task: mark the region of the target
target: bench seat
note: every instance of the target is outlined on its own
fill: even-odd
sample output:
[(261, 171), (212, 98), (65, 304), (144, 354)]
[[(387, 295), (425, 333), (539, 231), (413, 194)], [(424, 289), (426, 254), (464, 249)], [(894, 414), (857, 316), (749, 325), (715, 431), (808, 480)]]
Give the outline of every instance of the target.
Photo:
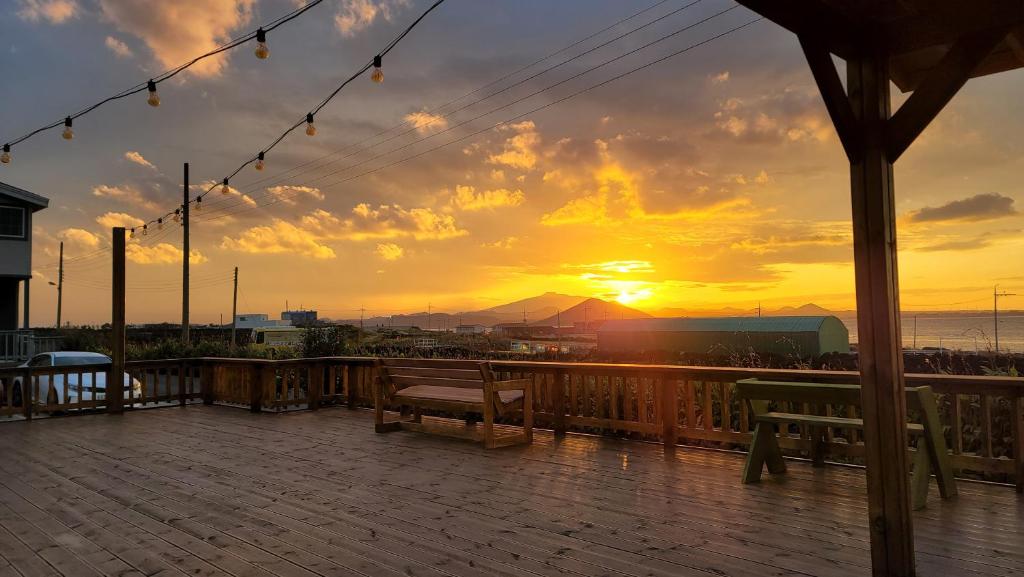
[[(400, 390), (395, 393), (393, 398), (397, 402), (435, 401), (461, 403), (468, 405), (475, 405), (471, 412), (483, 412), (484, 393), (482, 389), (426, 385), (415, 385)], [(497, 395), (502, 405), (512, 405), (522, 400), (525, 392), (518, 390), (510, 390), (508, 391), (498, 391)]]
[[(863, 419), (854, 418), (774, 412), (755, 415), (755, 422), (766, 422), (778, 424), (787, 423), (802, 425), (821, 426), (837, 428), (849, 428), (862, 430), (864, 426)], [(923, 424), (913, 423), (907, 423), (908, 432), (915, 435), (923, 435), (925, 430)]]
[[(532, 441), (532, 379), (497, 380), (487, 361), (476, 361), (427, 359), (378, 359), (377, 364), (377, 377), (374, 382), (376, 430), (381, 433), (399, 430), (423, 431), (482, 441), (486, 449)], [(435, 410), (447, 415), (482, 415), (482, 427), (470, 426), (471, 418), (467, 418), (467, 427), (457, 432), (450, 423), (440, 427), (426, 424), (421, 417), (423, 409)], [(523, 433), (497, 438), (494, 425), (496, 417), (522, 412)], [(385, 422), (384, 412), (387, 405), (401, 408), (403, 416), (407, 415), (407, 408), (413, 408), (412, 418)]]

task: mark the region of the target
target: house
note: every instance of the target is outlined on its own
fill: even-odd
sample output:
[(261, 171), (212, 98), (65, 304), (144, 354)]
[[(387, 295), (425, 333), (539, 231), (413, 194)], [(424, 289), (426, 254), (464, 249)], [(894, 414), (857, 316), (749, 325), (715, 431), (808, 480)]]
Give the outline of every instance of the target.
[(0, 330), (14, 330), (19, 328), (19, 290), (23, 299), (21, 308), (22, 312), (21, 328), (29, 328), (30, 306), (30, 280), (32, 276), (32, 219), (34, 213), (48, 207), (49, 199), (10, 185), (0, 182), (0, 252), (3, 256), (0, 260)]
[(269, 315), (262, 313), (235, 314), (235, 325), (237, 329), (247, 329), (271, 327), (275, 327), (290, 326), (292, 322), (284, 320), (275, 320), (269, 319)]
[(487, 331), (487, 327), (483, 325), (479, 324), (462, 324), (457, 326), (455, 330), (456, 334), (483, 334)]

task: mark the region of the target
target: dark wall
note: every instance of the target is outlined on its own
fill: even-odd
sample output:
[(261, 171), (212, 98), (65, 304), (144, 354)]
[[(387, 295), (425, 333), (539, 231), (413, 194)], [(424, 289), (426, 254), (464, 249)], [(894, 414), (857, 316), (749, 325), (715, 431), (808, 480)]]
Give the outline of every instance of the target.
[(19, 328), (19, 298), (20, 280), (12, 278), (0, 278), (0, 330), (15, 330)]
[(744, 353), (751, 349), (759, 353), (767, 353), (800, 357), (814, 356), (821, 353), (817, 332), (794, 332), (790, 333), (772, 332), (692, 332), (670, 331), (614, 331), (598, 332), (598, 348), (600, 352), (627, 352), (664, 351), (703, 354), (726, 355), (733, 353)]

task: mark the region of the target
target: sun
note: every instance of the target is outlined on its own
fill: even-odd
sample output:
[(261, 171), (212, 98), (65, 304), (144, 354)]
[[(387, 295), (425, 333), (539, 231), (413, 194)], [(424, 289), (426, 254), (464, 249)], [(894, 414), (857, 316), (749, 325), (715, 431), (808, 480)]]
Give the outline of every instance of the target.
[(628, 305), (647, 300), (651, 298), (653, 294), (650, 288), (644, 288), (635, 290), (621, 289), (615, 299), (619, 304)]

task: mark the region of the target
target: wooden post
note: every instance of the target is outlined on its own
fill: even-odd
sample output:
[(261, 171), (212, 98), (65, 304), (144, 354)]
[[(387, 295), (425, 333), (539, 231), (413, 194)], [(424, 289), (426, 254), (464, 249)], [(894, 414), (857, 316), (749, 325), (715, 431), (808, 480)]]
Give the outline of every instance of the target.
[(125, 308), (126, 304), (125, 291), (125, 227), (114, 227), (112, 241), (112, 289), (111, 354), (112, 362), (110, 372), (107, 378), (105, 396), (109, 413), (123, 413), (123, 398), (125, 362)]
[(910, 577), (916, 575), (907, 458), (906, 403), (901, 340), (893, 167), (886, 153), (886, 124), (891, 115), (888, 56), (865, 46), (865, 54), (847, 61), (847, 83), (849, 98), (861, 134), (862, 152), (851, 160), (851, 188), (858, 330), (858, 359), (860, 372), (868, 491), (868, 504), (873, 576)]
[(1024, 493), (1024, 396), (1019, 396), (1014, 400), (1013, 407), (1013, 420), (1014, 452), (1016, 483), (1016, 491), (1019, 493)]
[(215, 368), (210, 361), (204, 360), (200, 367), (200, 382), (201, 394), (204, 405), (210, 405), (214, 404), (215, 398), (214, 388)]
[[(22, 413), (26, 420), (31, 420), (33, 416), (34, 405), (33, 386), (33, 373), (31, 368), (25, 368), (22, 373), (21, 387)], [(12, 405), (14, 398), (12, 389), (11, 398)]]
[(324, 385), (324, 375), (325, 365), (318, 363), (314, 363), (308, 368), (307, 383), (307, 397), (308, 409), (316, 411), (319, 407)]
[[(661, 388), (660, 395), (662, 407), (661, 409), (663, 425), (663, 442), (666, 447), (673, 447), (677, 444), (678, 410), (678, 388), (677, 383), (671, 375), (665, 375), (657, 381)], [(723, 407), (723, 414), (728, 410), (727, 407)], [(723, 383), (723, 387), (727, 386)]]
[(186, 405), (186, 399), (187, 393), (186, 389), (187, 385), (187, 380), (186, 375), (191, 369), (190, 364), (183, 362), (179, 365), (178, 374), (178, 389), (179, 405), (183, 407)]
[(189, 163), (184, 163), (183, 186), (182, 221), (183, 233), (183, 266), (182, 289), (182, 331), (181, 336), (183, 344), (188, 345), (190, 341), (190, 327), (189, 308), (190, 284), (189, 280), (190, 274), (190, 250), (189, 195)]
[(257, 363), (251, 368), (253, 378), (250, 379), (251, 384), (250, 389), (250, 408), (251, 412), (258, 413), (262, 411), (265, 391), (271, 390), (276, 381), (276, 368), (272, 362)]
[(566, 432), (566, 394), (564, 382), (565, 373), (561, 370), (556, 370), (554, 374), (554, 382), (552, 386), (554, 419), (553, 428), (556, 435), (560, 436), (564, 436)]

